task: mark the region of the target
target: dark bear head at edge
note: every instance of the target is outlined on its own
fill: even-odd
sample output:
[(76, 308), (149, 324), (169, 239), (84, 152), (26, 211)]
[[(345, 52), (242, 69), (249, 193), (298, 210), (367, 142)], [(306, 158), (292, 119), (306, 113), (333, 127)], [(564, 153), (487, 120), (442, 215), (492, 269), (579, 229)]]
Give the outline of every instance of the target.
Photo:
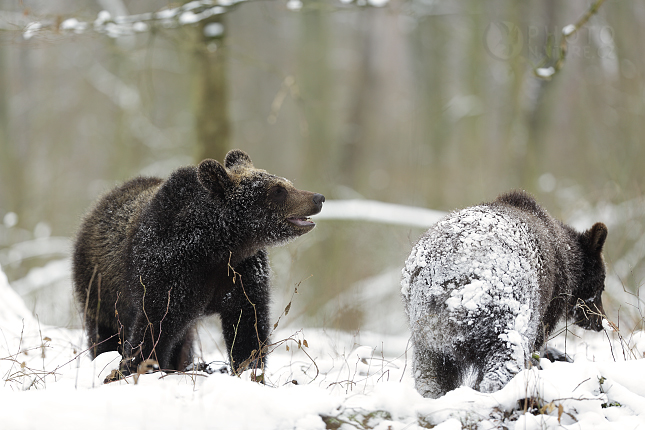
[(574, 320), (576, 325), (589, 330), (599, 331), (603, 330), (602, 321), (605, 314), (601, 298), (604, 287), (606, 270), (602, 255), (602, 251), (608, 232), (607, 227), (602, 223), (596, 223), (588, 230), (580, 234), (578, 239), (583, 260), (581, 278), (577, 287), (577, 291), (574, 291), (574, 297), (577, 301), (570, 310), (570, 317)]

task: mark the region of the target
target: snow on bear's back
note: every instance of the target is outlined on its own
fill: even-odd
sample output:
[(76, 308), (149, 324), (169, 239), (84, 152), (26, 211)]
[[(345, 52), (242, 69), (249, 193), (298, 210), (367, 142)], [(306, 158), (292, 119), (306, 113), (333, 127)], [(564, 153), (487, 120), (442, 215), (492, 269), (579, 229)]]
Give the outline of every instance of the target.
[[(422, 327), (428, 342), (455, 342), (455, 336), (462, 337), (468, 326), (485, 327), (482, 337), (491, 337), (490, 329), (497, 335), (509, 337), (526, 336), (527, 332), (536, 330), (538, 325), (530, 316), (537, 317), (538, 312), (531, 312), (537, 308), (539, 299), (536, 295), (538, 288), (539, 265), (536, 238), (531, 232), (523, 214), (513, 208), (481, 205), (450, 213), (421, 237), (407, 260), (403, 271), (402, 292), (411, 326)], [(465, 340), (472, 340), (476, 333), (469, 333)]]

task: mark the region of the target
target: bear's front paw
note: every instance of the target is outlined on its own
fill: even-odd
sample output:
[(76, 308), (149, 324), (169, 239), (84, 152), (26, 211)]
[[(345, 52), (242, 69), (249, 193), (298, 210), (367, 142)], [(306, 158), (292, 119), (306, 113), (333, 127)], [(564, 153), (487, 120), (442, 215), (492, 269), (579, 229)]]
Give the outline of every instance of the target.
[[(121, 361), (118, 369), (114, 369), (104, 380), (104, 384), (124, 379), (132, 374), (136, 384), (138, 381), (138, 377), (142, 374), (153, 373), (160, 370), (159, 364), (156, 360), (148, 359), (141, 362), (137, 365), (135, 359), (125, 359)], [(131, 371), (136, 367), (136, 373)]]
[(104, 379), (103, 383), (106, 384), (122, 379), (123, 379), (128, 375), (123, 375), (120, 369), (113, 369), (109, 375)]
[(209, 374), (221, 373), (222, 374), (228, 374), (229, 370), (225, 363), (220, 361), (218, 362), (215, 361), (210, 363), (206, 363), (200, 360), (199, 362), (191, 364), (185, 368), (185, 372), (203, 372)]

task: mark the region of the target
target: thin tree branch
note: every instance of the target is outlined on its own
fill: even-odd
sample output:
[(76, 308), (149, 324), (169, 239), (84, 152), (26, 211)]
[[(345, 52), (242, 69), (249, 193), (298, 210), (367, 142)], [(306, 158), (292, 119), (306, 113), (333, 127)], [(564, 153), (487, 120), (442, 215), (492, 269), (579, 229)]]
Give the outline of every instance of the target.
[(574, 24), (569, 24), (562, 29), (562, 38), (560, 42), (558, 59), (556, 61), (553, 65), (546, 67), (538, 67), (534, 68), (534, 73), (536, 77), (545, 80), (549, 80), (563, 68), (566, 57), (568, 48), (568, 40), (580, 30), (589, 20), (592, 16), (596, 14), (605, 0), (596, 0), (581, 18)]

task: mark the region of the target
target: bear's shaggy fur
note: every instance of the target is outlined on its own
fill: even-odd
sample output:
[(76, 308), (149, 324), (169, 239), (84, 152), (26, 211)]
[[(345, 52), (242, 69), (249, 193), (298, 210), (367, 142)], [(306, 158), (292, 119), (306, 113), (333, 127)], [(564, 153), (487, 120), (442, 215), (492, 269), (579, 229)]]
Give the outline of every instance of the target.
[(583, 328), (600, 331), (602, 327), (603, 310), (601, 296), (604, 289), (605, 269), (601, 251), (607, 235), (606, 225), (598, 223), (583, 234), (552, 218), (528, 193), (516, 191), (498, 197), (495, 201), (451, 213), (426, 232), (413, 248), (403, 270), (402, 293), (414, 345), (414, 374), (417, 390), (426, 397), (436, 398), (464, 384), (483, 392), (492, 392), (500, 389), (516, 374), (526, 367), (531, 353), (540, 350), (557, 323), (566, 318)]
[(261, 366), (269, 333), (269, 267), (265, 247), (282, 244), (311, 230), (315, 225), (308, 217), (320, 212), (324, 199), (322, 195), (296, 189), (289, 181), (255, 168), (247, 154), (234, 149), (225, 156), (224, 165), (212, 159), (203, 160), (197, 167), (179, 168), (166, 179), (138, 177), (104, 195), (84, 219), (74, 245), (73, 260), (73, 276), (76, 298), (83, 314), (92, 356), (108, 351), (119, 351), (124, 357), (120, 370), (125, 374), (135, 372), (140, 361), (154, 358), (164, 370), (184, 370), (192, 361), (192, 347), (196, 320), (207, 315), (219, 313), (231, 366), (235, 372), (243, 365)]

